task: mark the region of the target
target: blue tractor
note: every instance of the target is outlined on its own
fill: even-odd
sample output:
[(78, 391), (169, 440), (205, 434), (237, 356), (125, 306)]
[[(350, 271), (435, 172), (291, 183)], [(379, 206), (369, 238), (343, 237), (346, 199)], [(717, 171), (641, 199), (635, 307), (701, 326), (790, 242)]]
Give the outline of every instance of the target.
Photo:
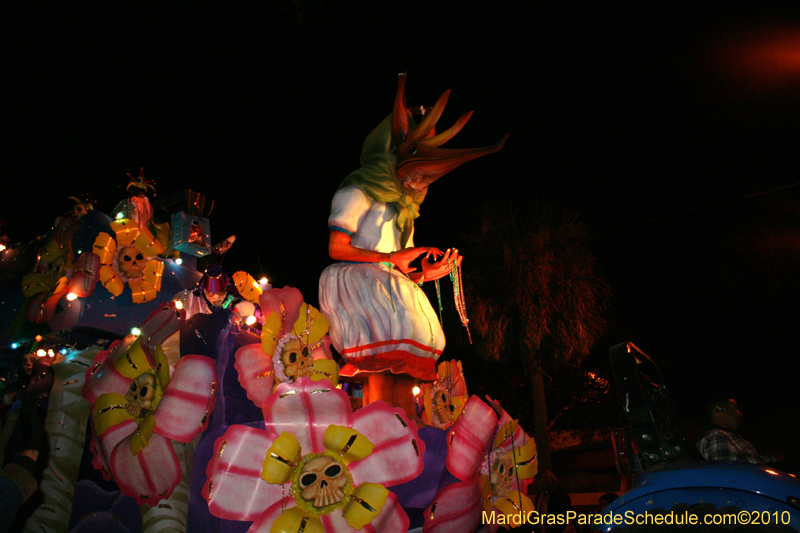
[(759, 465), (731, 462), (692, 461), (687, 444), (660, 372), (651, 358), (629, 341), (613, 347), (610, 351), (612, 368), (631, 427), (615, 431), (612, 440), (620, 473), (634, 475), (632, 489), (621, 496), (602, 511), (604, 523), (594, 529), (631, 533), (641, 531), (747, 531), (782, 532), (800, 531), (800, 480), (791, 474)]

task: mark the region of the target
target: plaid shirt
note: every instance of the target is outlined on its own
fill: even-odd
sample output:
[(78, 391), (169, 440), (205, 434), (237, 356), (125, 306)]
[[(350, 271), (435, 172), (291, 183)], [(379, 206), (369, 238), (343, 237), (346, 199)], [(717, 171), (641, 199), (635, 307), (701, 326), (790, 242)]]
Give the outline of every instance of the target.
[(712, 426), (697, 443), (697, 448), (706, 460), (723, 461), (731, 461), (748, 462), (754, 464), (766, 464), (766, 459), (759, 454), (751, 443), (736, 433), (717, 426)]

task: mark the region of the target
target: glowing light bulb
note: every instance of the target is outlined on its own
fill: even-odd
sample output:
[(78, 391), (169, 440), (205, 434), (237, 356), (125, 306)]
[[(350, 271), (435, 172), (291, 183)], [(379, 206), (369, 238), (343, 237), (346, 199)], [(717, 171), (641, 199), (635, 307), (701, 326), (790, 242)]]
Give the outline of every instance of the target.
[(121, 212), (120, 212), (116, 214), (116, 219), (119, 220), (123, 218), (124, 218), (124, 214)]
[(47, 352), (48, 357), (54, 357), (55, 354), (53, 350), (51, 349), (50, 348)]
[(77, 299), (79, 297), (74, 293), (69, 293), (66, 295), (66, 299), (69, 301), (73, 301)]
[(419, 386), (414, 386), (412, 390), (414, 396), (420, 395), (419, 394), (421, 390)]
[(249, 326), (251, 326), (255, 324), (257, 320), (255, 316), (253, 315), (251, 315), (246, 318), (245, 323)]
[(175, 301), (175, 308), (179, 310), (182, 309), (183, 309), (183, 303), (180, 301)]
[(262, 277), (259, 281), (259, 284), (262, 285), (266, 285), (268, 283), (268, 279), (266, 277)]
[(139, 328), (135, 327), (130, 330), (130, 334), (131, 334), (138, 337), (141, 333), (141, 331)]
[(12, 343), (11, 345), (11, 349), (16, 350), (19, 346), (19, 344), (17, 343)]
[(48, 354), (47, 353), (44, 349), (39, 349), (38, 351), (37, 349), (36, 355), (39, 357), (43, 357)]
[(175, 264), (178, 265), (182, 265), (183, 261), (182, 258), (179, 257), (175, 259)]
[(43, 338), (41, 335), (36, 335), (34, 339), (38, 342), (41, 342)]
[(0, 244), (0, 252), (4, 251), (6, 250), (6, 246), (2, 244)]
[(66, 348), (62, 348), (60, 351), (61, 354), (63, 355), (67, 355), (69, 352), (70, 351)]

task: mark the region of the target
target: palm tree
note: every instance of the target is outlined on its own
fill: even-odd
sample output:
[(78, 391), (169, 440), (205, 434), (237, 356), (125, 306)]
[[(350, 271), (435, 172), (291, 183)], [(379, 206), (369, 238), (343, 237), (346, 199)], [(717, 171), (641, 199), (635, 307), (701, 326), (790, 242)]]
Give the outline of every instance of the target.
[(611, 295), (610, 286), (595, 273), (595, 258), (589, 249), (587, 226), (574, 214), (565, 212), (555, 203), (523, 208), (508, 204), (484, 207), (480, 229), (466, 238), (470, 246), (469, 265), (464, 271), (470, 325), (476, 335), (477, 348), (482, 357), (494, 361), (519, 359), (532, 383), (534, 434), (539, 452), (540, 468), (551, 468), (547, 431), (548, 427), (543, 377), (549, 369), (582, 361), (600, 336), (606, 324), (603, 314)]

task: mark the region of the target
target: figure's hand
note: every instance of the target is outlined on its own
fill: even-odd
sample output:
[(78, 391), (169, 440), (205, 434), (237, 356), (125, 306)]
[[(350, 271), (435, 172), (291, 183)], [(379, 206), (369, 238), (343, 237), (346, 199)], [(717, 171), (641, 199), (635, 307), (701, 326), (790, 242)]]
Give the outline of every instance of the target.
[(430, 254), (422, 261), (422, 269), (425, 281), (429, 281), (439, 279), (449, 274), (450, 267), (454, 262), (457, 267), (461, 265), (463, 258), (459, 253), (458, 249), (447, 249), (440, 261), (432, 262), (429, 260)]
[[(408, 248), (392, 253), (391, 262), (402, 272), (407, 274), (418, 270), (414, 267), (409, 267), (409, 263), (424, 254), (426, 259), (432, 256), (435, 258), (443, 255), (444, 253), (436, 247), (415, 247), (413, 248)], [(425, 268), (423, 260), (423, 270)]]

